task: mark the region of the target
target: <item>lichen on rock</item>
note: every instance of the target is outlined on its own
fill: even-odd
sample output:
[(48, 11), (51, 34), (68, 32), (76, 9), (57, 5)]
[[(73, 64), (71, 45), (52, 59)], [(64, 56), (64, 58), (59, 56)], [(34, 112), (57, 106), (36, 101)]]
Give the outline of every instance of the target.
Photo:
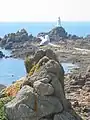
[(7, 116), (6, 115), (4, 105), (11, 101), (13, 98), (13, 97), (8, 96), (6, 97), (0, 98), (0, 120), (8, 120)]

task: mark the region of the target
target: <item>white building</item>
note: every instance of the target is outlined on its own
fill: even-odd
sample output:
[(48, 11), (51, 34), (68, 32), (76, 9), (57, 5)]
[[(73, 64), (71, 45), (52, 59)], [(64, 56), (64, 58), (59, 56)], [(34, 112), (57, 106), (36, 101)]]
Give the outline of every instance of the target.
[(59, 16), (57, 22), (57, 27), (61, 27), (61, 20)]

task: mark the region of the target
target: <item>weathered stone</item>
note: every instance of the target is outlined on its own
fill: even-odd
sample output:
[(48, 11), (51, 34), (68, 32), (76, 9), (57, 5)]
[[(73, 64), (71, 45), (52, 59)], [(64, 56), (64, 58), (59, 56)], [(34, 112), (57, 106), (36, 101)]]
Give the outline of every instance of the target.
[(37, 51), (34, 57), (34, 59), (35, 63), (39, 62), (39, 61), (43, 56), (44, 58), (45, 52), (42, 50), (38, 50), (40, 51)]
[(46, 56), (45, 56), (39, 60), (38, 64), (41, 66), (45, 64), (45, 63), (49, 61), (49, 58)]
[(53, 60), (51, 60), (47, 62), (45, 68), (47, 72), (55, 74), (58, 78), (61, 84), (63, 89), (64, 89), (64, 71), (61, 65), (59, 65), (59, 63)]
[(38, 104), (38, 108), (40, 108), (39, 111), (42, 117), (45, 116), (50, 115), (55, 113), (62, 112), (63, 108), (63, 107), (58, 98), (51, 96), (38, 96), (38, 100), (39, 100)]
[[(66, 111), (63, 112), (58, 114), (54, 116), (54, 120), (82, 120), (78, 115), (77, 117), (75, 113), (72, 114), (71, 114), (68, 112), (64, 112)], [(72, 115), (75, 114), (75, 115), (76, 116)]]
[(65, 95), (63, 89), (63, 88), (57, 77), (53, 74), (51, 74), (52, 78), (52, 79), (51, 83), (54, 88), (54, 95), (59, 98), (60, 102), (61, 101), (64, 108), (65, 109), (69, 108), (68, 107), (67, 105), (68, 105), (67, 101), (65, 97)]
[(35, 111), (34, 113), (34, 108), (35, 94), (33, 92), (33, 88), (32, 88), (28, 86), (24, 86), (19, 92), (16, 97), (16, 98), (12, 100), (12, 101), (5, 105), (6, 111), (6, 113), (9, 118), (9, 120), (20, 120), (18, 119), (25, 120), (27, 117), (29, 120), (30, 116), (31, 116), (31, 117), (36, 115)]
[[(33, 88), (32, 88), (28, 86), (24, 86), (19, 92), (16, 97), (16, 98), (12, 100), (12, 101), (5, 105), (6, 111), (6, 113), (9, 118), (9, 120), (18, 120), (19, 118), (25, 120), (26, 117), (28, 119), (33, 117), (36, 120), (36, 116), (38, 115), (39, 116), (38, 119), (42, 117), (46, 116), (50, 114), (61, 112), (63, 109), (62, 105), (61, 104), (57, 98), (53, 97), (44, 97), (38, 96), (33, 92)], [(36, 105), (35, 103), (35, 99), (37, 103)]]
[(52, 87), (53, 86), (48, 83), (46, 84), (39, 81), (37, 81), (33, 83), (35, 84), (33, 85), (34, 89), (38, 94), (42, 96), (47, 95), (53, 95), (54, 91), (54, 88)]
[(52, 60), (58, 61), (56, 54), (52, 51), (53, 50), (48, 49), (45, 51), (45, 55), (50, 59), (54, 59)]

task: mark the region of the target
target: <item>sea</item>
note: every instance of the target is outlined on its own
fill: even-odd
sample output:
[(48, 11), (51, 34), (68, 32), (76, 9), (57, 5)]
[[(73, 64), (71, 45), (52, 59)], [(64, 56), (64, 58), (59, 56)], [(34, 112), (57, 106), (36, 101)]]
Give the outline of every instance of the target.
[[(29, 34), (31, 34), (35, 36), (40, 32), (47, 32), (51, 30), (52, 28), (56, 27), (57, 23), (56, 25), (56, 22), (19, 22), (21, 23), (17, 22), (7, 22), (9, 23), (5, 22), (1, 22), (3, 23), (0, 23), (0, 36), (2, 36), (2, 37), (6, 34), (10, 33), (15, 32), (23, 28), (25, 28)], [(68, 32), (68, 34), (74, 34), (82, 37), (83, 35), (83, 37), (89, 34), (90, 34), (90, 22), (68, 22), (62, 21), (61, 26), (65, 28), (66, 32)]]
[[(24, 65), (24, 61), (22, 59), (6, 58), (8, 59), (2, 58), (4, 59), (0, 59), (0, 84), (3, 84), (9, 86), (7, 85), (13, 84), (11, 83), (26, 75), (26, 70)], [(29, 22), (24, 23), (26, 22), (19, 22), (21, 23), (15, 22), (9, 22), (7, 23), (4, 22), (0, 23), (0, 37), (2, 37), (6, 34), (16, 32), (21, 29), (24, 28), (26, 29), (28, 33), (33, 35), (34, 36), (38, 36), (36, 35), (40, 32), (47, 32), (54, 28), (55, 26), (56, 28), (56, 22), (41, 22), (35, 23), (37, 22), (33, 23)], [(81, 37), (83, 36), (84, 37), (88, 35), (89, 33), (90, 35), (90, 22), (62, 22), (62, 24), (61, 24), (67, 32), (69, 34), (74, 34)], [(71, 63), (62, 63), (63, 67), (64, 67), (65, 73), (69, 73), (71, 69), (75, 67), (76, 66)], [(0, 48), (1, 51), (6, 55), (10, 55), (11, 53), (11, 51), (6, 51), (8, 50), (2, 49)]]

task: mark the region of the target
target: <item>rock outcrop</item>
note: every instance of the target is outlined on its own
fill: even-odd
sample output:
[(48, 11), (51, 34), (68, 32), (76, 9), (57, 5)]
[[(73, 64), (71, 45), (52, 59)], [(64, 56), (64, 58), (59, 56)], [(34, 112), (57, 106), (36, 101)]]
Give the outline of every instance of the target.
[(63, 68), (60, 64), (54, 52), (52, 51), (48, 49), (49, 50), (43, 51), (39, 51), (35, 54), (33, 58), (30, 59), (31, 65), (31, 67), (26, 79), (22, 85), (21, 84), (21, 88), (14, 99), (10, 102), (5, 105), (5, 111), (8, 119), (11, 120), (82, 120), (73, 110), (71, 107), (70, 102), (66, 99), (64, 91), (64, 72)]
[(49, 34), (51, 41), (59, 41), (64, 38), (64, 39), (67, 38), (67, 33), (63, 27), (56, 27), (52, 29), (49, 33)]
[[(29, 36), (26, 30), (24, 29), (20, 29), (22, 30), (15, 32), (17, 33), (11, 33), (7, 35), (3, 36), (5, 37), (1, 39), (0, 42), (0, 46), (5, 48), (6, 49), (12, 49), (16, 47), (17, 45), (18, 48), (22, 46), (19, 45), (22, 45), (28, 41), (31, 41), (35, 38), (30, 34)], [(18, 44), (19, 43), (21, 44)]]
[(37, 37), (41, 37), (40, 36), (44, 37), (45, 35), (49, 35), (51, 41), (56, 41), (56, 42), (61, 40), (62, 39), (66, 39), (67, 37), (67, 33), (63, 27), (56, 27), (54, 28), (50, 31), (46, 33), (44, 32), (38, 34)]
[(37, 37), (41, 37), (40, 36), (44, 37), (45, 35), (49, 35), (51, 43), (52, 42), (57, 42), (63, 40), (63, 41), (67, 39), (68, 40), (76, 40), (80, 39), (80, 40), (84, 38), (82, 37), (80, 37), (76, 35), (70, 34), (67, 33), (65, 29), (61, 26), (62, 27), (56, 27), (54, 28), (48, 32), (44, 32), (38, 33)]

